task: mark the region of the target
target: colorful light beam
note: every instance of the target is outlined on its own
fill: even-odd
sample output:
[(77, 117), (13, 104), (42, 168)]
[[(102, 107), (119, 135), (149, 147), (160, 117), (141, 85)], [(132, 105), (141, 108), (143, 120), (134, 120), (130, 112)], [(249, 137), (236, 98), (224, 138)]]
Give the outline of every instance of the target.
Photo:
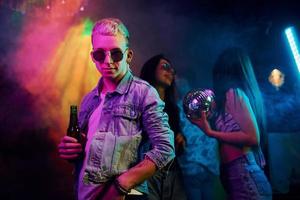
[(20, 85), (34, 96), (35, 100), (35, 110), (41, 118), (45, 126), (50, 128), (51, 133), (51, 137), (57, 142), (65, 132), (67, 127), (69, 116), (69, 108), (70, 104), (79, 104), (82, 97), (85, 94), (95, 86), (100, 75), (90, 58), (91, 44), (90, 34), (92, 26), (92, 22), (88, 19), (79, 19), (71, 13), (77, 12), (83, 0), (73, 0), (71, 5), (68, 0), (63, 6), (60, 1), (52, 1), (51, 8), (51, 13), (45, 13), (45, 9), (40, 8), (35, 10), (31, 15), (26, 16), (20, 38), (17, 38), (19, 48), (10, 55), (12, 62), (14, 78), (20, 83)]

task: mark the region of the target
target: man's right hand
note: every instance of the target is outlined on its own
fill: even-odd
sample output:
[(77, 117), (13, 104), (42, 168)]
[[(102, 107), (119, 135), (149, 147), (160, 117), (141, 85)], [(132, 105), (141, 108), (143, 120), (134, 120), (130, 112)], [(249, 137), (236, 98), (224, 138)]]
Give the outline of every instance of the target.
[(59, 145), (58, 144), (58, 149), (59, 157), (66, 160), (71, 161), (78, 159), (83, 151), (82, 145), (76, 139), (72, 137), (66, 136), (64, 136), (61, 141)]

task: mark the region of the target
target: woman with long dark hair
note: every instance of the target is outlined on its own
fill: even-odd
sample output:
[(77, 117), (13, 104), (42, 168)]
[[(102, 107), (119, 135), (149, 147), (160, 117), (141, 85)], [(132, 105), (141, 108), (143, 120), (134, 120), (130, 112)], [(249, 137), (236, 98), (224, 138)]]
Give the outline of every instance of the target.
[[(170, 126), (174, 133), (175, 140), (175, 144), (176, 156), (180, 155), (183, 151), (185, 143), (185, 138), (181, 133), (179, 111), (176, 102), (175, 79), (175, 70), (172, 65), (169, 59), (167, 59), (164, 55), (160, 54), (149, 59), (143, 66), (141, 71), (140, 78), (148, 82), (156, 88), (160, 97), (165, 103), (165, 107), (164, 111), (168, 114), (169, 118), (169, 122)], [(149, 200), (161, 199), (176, 200), (174, 199), (182, 200), (186, 199), (182, 181), (181, 172), (178, 164), (176, 158), (166, 166), (163, 170), (159, 171), (152, 177), (148, 180), (149, 194)]]
[(191, 121), (199, 126), (208, 136), (216, 138), (219, 142), (220, 146), (221, 168), (221, 180), (230, 200), (255, 199), (272, 199), (272, 193), (270, 185), (262, 169), (265, 164), (260, 144), (266, 142), (265, 137), (265, 120), (263, 104), (261, 94), (258, 86), (250, 59), (246, 53), (240, 48), (233, 47), (225, 50), (218, 58), (213, 69), (213, 86), (216, 97), (215, 100), (216, 106), (211, 117), (211, 123), (208, 122), (206, 113), (202, 111), (200, 119)]

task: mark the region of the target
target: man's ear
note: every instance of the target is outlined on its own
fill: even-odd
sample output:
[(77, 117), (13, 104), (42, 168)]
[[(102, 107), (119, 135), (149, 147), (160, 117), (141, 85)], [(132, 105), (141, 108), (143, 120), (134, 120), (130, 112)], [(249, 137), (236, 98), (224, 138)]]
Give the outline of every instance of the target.
[(133, 52), (130, 48), (129, 50), (128, 48), (126, 61), (129, 65), (131, 63), (133, 56)]
[(93, 51), (91, 51), (90, 54), (90, 56), (93, 62), (96, 63), (96, 61), (94, 59), (93, 55)]

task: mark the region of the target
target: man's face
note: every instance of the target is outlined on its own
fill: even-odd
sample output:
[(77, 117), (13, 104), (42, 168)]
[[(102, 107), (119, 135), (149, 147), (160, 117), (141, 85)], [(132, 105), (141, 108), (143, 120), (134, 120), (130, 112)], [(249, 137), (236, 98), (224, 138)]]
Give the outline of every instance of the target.
[(111, 79), (115, 81), (120, 81), (128, 70), (128, 64), (131, 60), (132, 55), (132, 51), (127, 47), (125, 38), (120, 33), (115, 36), (96, 35), (94, 35), (92, 43), (93, 47), (93, 51), (91, 52), (91, 56), (98, 70), (102, 75), (103, 78), (107, 78)]

